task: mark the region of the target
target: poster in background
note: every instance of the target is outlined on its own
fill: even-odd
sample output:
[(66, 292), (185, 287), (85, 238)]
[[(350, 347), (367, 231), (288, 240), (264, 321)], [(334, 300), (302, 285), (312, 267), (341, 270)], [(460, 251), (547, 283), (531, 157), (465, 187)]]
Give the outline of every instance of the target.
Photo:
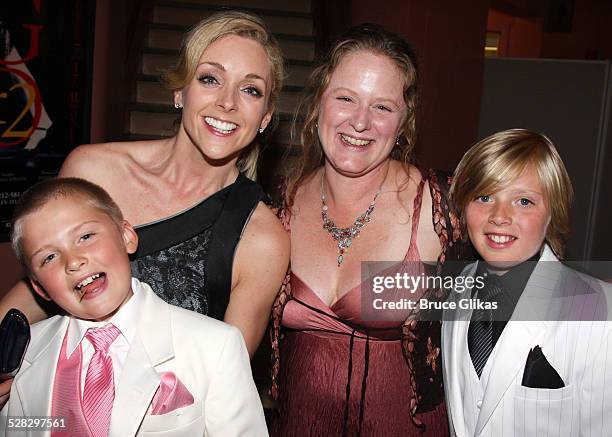
[(12, 211), (23, 191), (36, 182), (56, 175), (66, 155), (77, 145), (88, 142), (89, 134), (95, 0), (4, 0), (0, 10), (0, 241), (8, 241)]

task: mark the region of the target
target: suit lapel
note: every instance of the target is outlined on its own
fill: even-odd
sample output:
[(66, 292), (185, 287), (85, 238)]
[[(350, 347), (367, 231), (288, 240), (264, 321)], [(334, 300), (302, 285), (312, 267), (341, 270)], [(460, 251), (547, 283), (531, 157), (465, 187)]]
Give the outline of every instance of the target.
[(116, 391), (109, 432), (109, 436), (123, 437), (136, 435), (142, 421), (146, 415), (153, 397), (160, 383), (160, 377), (154, 367), (173, 358), (174, 356), (170, 315), (170, 311), (167, 304), (157, 297), (146, 284), (137, 283), (141, 293), (145, 293), (137, 332), (131, 344)]
[[(463, 378), (459, 377), (464, 371), (465, 361), (464, 344), (466, 343), (468, 322), (460, 320), (461, 321), (447, 322), (443, 325), (443, 359), (445, 363), (444, 381), (448, 407), (454, 430), (457, 436), (463, 436), (463, 430), (465, 429), (464, 412), (464, 395)], [(446, 369), (454, 369), (454, 373), (447, 372)]]
[(490, 359), (494, 360), (491, 364), (491, 368), (486, 387), (482, 407), (478, 418), (475, 435), (479, 435), (509, 388), (517, 377), (521, 378), (529, 351), (533, 347), (541, 343), (550, 325), (547, 321), (551, 317), (546, 308), (556, 288), (561, 270), (562, 265), (546, 245), (541, 257), (528, 281), (509, 322), (506, 326), (494, 349)]
[(546, 329), (546, 324), (540, 321), (511, 321), (506, 326), (492, 354), (491, 369), (487, 383), (481, 410), (477, 422), (475, 435), (479, 435), (508, 389), (517, 377), (522, 377), (520, 371), (524, 369), (525, 364), (530, 348), (538, 344), (544, 336)]
[(48, 381), (54, 381), (55, 373), (62, 344), (70, 318), (66, 317), (58, 317), (49, 321), (49, 324), (37, 338), (36, 343), (31, 343), (24, 359), (23, 368), (15, 382), (25, 416), (51, 416), (51, 410), (53, 384)]
[[(442, 331), (442, 357), (444, 361), (444, 382), (448, 409), (456, 436), (462, 436), (465, 428), (463, 398), (464, 400), (464, 388), (461, 383), (462, 379), (458, 375), (464, 371), (464, 362), (467, 334), (471, 313), (471, 309), (462, 309), (458, 306), (453, 310), (445, 310)], [(453, 290), (448, 299), (458, 305), (460, 299), (469, 298), (472, 292), (471, 288), (460, 293)], [(460, 275), (464, 277), (470, 277), (475, 274), (477, 267), (477, 262), (466, 268)], [(454, 369), (455, 373), (451, 374), (445, 369)]]

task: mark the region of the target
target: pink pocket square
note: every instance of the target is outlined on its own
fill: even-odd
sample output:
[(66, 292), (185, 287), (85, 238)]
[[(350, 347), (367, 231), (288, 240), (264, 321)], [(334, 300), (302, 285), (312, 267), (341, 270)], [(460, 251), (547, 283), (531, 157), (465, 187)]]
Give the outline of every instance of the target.
[(192, 395), (180, 380), (176, 376), (173, 372), (160, 372), (161, 381), (152, 401), (152, 415), (159, 415), (166, 414), (182, 407), (190, 405), (194, 403), (194, 399)]

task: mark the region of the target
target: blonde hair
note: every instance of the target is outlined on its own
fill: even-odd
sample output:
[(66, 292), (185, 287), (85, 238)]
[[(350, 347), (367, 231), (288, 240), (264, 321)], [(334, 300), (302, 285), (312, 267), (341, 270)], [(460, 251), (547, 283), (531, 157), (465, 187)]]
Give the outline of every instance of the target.
[(415, 119), (417, 103), (417, 80), (416, 57), (412, 48), (402, 37), (375, 24), (361, 24), (350, 29), (340, 37), (310, 76), (302, 99), (295, 112), (293, 126), (294, 132), (300, 110), (305, 109), (306, 114), (304, 124), (300, 134), (302, 153), (294, 168), (290, 173), (286, 193), (286, 202), (290, 208), (298, 187), (323, 164), (325, 159), (318, 135), (317, 125), (322, 97), (328, 86), (334, 72), (342, 60), (349, 54), (362, 51), (388, 57), (396, 66), (404, 78), (403, 95), (407, 110), (406, 117), (403, 121), (397, 143), (391, 153), (391, 157), (407, 165), (411, 161), (416, 135)]
[[(185, 87), (194, 77), (198, 64), (203, 52), (214, 42), (226, 36), (235, 35), (256, 41), (263, 47), (267, 55), (272, 73), (272, 85), (270, 91), (268, 109), (276, 108), (285, 76), (283, 56), (279, 45), (263, 21), (258, 17), (249, 13), (238, 11), (221, 11), (202, 20), (188, 32), (182, 44), (176, 65), (171, 69), (162, 72), (161, 80), (169, 90), (176, 91)], [(252, 179), (256, 178), (259, 147), (255, 140), (242, 154), (237, 164), (239, 170)], [(272, 126), (277, 124), (275, 119)]]
[(23, 233), (22, 225), (25, 217), (43, 208), (46, 204), (55, 199), (82, 196), (87, 204), (111, 218), (120, 230), (124, 219), (121, 210), (104, 189), (94, 183), (78, 178), (54, 178), (37, 183), (24, 192), (13, 212), (11, 235), (11, 244), (17, 258), (24, 270), (29, 274), (30, 270), (22, 245)]
[(543, 134), (523, 129), (511, 129), (493, 134), (477, 143), (467, 151), (456, 168), (450, 191), (450, 196), (461, 215), (462, 227), (465, 232), (465, 211), (469, 203), (479, 195), (494, 193), (519, 177), (527, 167), (535, 168), (544, 192), (544, 196), (551, 220), (546, 233), (546, 240), (558, 257), (563, 258), (565, 251), (565, 245), (570, 232), (570, 214), (573, 192), (571, 181), (562, 160), (550, 139)]

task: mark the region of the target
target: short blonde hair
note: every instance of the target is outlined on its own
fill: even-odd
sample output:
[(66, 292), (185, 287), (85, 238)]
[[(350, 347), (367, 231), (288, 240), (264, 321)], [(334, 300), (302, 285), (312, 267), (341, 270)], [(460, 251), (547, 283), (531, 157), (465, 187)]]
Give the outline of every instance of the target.
[(530, 166), (536, 170), (544, 192), (544, 196), (551, 218), (546, 234), (546, 240), (558, 257), (563, 258), (565, 251), (565, 245), (570, 232), (570, 214), (573, 192), (571, 181), (562, 160), (550, 139), (543, 134), (523, 129), (511, 129), (496, 133), (478, 142), (467, 151), (456, 168), (450, 192), (451, 197), (461, 216), (462, 226), (465, 233), (465, 211), (469, 203), (477, 196), (496, 192), (520, 176), (523, 171)]
[[(235, 35), (256, 41), (264, 48), (269, 61), (272, 74), (272, 85), (270, 91), (268, 108), (272, 110), (276, 107), (280, 94), (285, 76), (283, 56), (279, 45), (263, 21), (255, 15), (239, 11), (221, 11), (202, 20), (188, 32), (182, 44), (176, 65), (172, 68), (162, 72), (161, 80), (170, 91), (177, 91), (185, 87), (194, 77), (198, 64), (203, 52), (214, 42), (226, 36)], [(252, 144), (242, 155), (237, 164), (239, 169), (252, 179), (256, 177), (257, 164), (259, 153), (259, 148), (257, 144)], [(274, 119), (273, 127), (276, 123)]]
[(31, 270), (23, 249), (23, 232), (22, 225), (25, 217), (39, 210), (52, 200), (80, 196), (91, 206), (109, 217), (120, 230), (123, 223), (123, 216), (121, 210), (106, 191), (98, 185), (80, 178), (54, 178), (37, 183), (24, 192), (13, 212), (11, 232), (11, 244), (17, 258), (26, 273), (30, 274)]

